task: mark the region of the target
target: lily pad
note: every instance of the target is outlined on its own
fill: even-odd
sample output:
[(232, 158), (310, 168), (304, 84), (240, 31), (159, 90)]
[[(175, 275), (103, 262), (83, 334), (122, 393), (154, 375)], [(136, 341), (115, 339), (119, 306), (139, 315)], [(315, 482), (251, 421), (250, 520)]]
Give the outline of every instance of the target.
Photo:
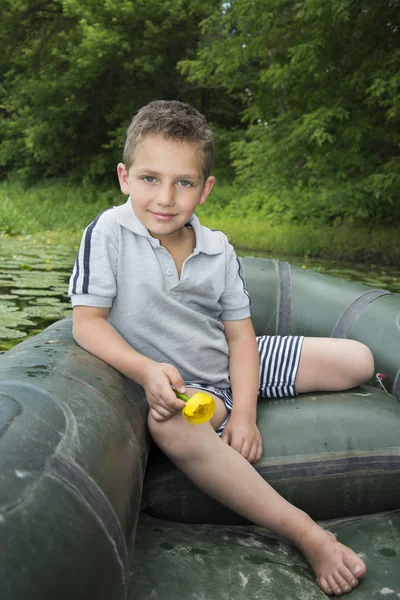
[(0, 300), (0, 315), (3, 308), (15, 306), (15, 303), (11, 302), (13, 301), (4, 300)]
[(31, 320), (21, 311), (13, 313), (9, 313), (2, 311), (0, 315), (2, 326), (13, 328), (16, 326), (30, 327), (36, 324)]
[(8, 294), (0, 294), (0, 300), (14, 300), (15, 302), (15, 296)]
[(29, 289), (34, 290), (32, 289), (38, 290), (46, 288), (50, 288), (53, 287), (51, 282), (41, 281), (35, 281), (37, 282), (31, 281), (27, 282), (26, 280), (23, 280), (19, 281), (14, 281), (12, 285), (14, 289), (26, 289), (27, 287), (27, 283), (29, 283)]
[(16, 295), (19, 296), (57, 296), (61, 295), (59, 291), (46, 290), (32, 289), (15, 289), (15, 288), (11, 290), (11, 293)]
[(28, 304), (41, 305), (57, 305), (61, 304), (61, 302), (60, 298), (56, 297), (42, 297), (40, 298), (35, 298), (34, 300), (30, 300)]
[(0, 326), (0, 339), (5, 340), (14, 339), (19, 339), (23, 338), (27, 336), (27, 333), (14, 329), (10, 329), (6, 327)]
[(64, 307), (61, 303), (59, 306), (31, 306), (24, 309), (25, 314), (32, 318), (39, 318), (47, 320), (57, 320), (69, 315), (71, 311), (68, 307)]
[(0, 318), (8, 313), (13, 313), (19, 310), (19, 308), (13, 304), (8, 304), (8, 306), (3, 306), (1, 309), (0, 314)]

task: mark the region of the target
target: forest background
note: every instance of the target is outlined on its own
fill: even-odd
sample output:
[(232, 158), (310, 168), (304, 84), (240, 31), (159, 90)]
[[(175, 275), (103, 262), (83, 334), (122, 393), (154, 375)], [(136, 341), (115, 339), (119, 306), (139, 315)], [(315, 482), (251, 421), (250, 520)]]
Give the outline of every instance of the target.
[(400, 0), (392, 0), (202, 0), (3, 0), (0, 26), (0, 233), (12, 235), (51, 229), (78, 232), (103, 208), (123, 201), (116, 184), (115, 167), (120, 160), (125, 131), (135, 111), (153, 99), (175, 99), (191, 103), (206, 115), (216, 135), (215, 174), (219, 183), (200, 214), (206, 225), (225, 230), (236, 246), (347, 259), (396, 263), (400, 258), (399, 238), (400, 196)]

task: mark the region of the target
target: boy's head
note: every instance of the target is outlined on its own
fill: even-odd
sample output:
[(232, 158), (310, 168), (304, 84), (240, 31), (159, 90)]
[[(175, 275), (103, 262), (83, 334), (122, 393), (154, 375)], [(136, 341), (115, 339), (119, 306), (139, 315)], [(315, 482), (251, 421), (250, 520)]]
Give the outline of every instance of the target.
[(197, 144), (201, 155), (204, 180), (208, 178), (211, 172), (214, 145), (212, 132), (209, 128), (206, 119), (199, 111), (187, 104), (177, 101), (152, 101), (140, 109), (133, 119), (128, 129), (124, 148), (123, 159), (127, 172), (133, 163), (135, 152), (146, 136), (163, 136), (167, 139), (184, 141)]

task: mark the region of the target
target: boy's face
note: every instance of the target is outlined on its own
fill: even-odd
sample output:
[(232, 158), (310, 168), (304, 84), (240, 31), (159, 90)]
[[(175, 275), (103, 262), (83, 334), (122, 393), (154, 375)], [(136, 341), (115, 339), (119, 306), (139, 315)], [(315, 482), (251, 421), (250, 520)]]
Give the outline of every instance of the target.
[(136, 150), (133, 162), (128, 172), (121, 162), (117, 168), (121, 191), (131, 196), (132, 206), (136, 216), (152, 235), (161, 241), (165, 238), (171, 241), (179, 239), (182, 233), (182, 229), (194, 212), (197, 206), (204, 203), (214, 184), (216, 178), (210, 177), (204, 182), (202, 170), (201, 155), (196, 144), (191, 142), (167, 139), (162, 136), (152, 135), (144, 138)]

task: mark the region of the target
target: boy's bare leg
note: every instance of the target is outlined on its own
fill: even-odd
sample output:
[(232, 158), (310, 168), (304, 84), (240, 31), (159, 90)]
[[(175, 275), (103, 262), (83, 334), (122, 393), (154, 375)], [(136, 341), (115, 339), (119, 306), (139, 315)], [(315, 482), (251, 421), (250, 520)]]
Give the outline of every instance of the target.
[(316, 575), (319, 584), (324, 593), (340, 595), (353, 589), (366, 571), (365, 563), (352, 550), (340, 544), (332, 534), (322, 529), (304, 512), (296, 508), (280, 496), (256, 471), (249, 462), (217, 436), (214, 430), (223, 420), (226, 415), (226, 410), (221, 400), (217, 400), (217, 409), (212, 422), (201, 425), (192, 426), (178, 413), (165, 422), (157, 422), (149, 415), (149, 426), (151, 434), (157, 443), (176, 465), (204, 492), (256, 524), (273, 531), (287, 538), (296, 545), (308, 559)]
[(297, 393), (312, 391), (335, 391), (352, 388), (367, 381), (374, 375), (374, 362), (372, 354), (368, 347), (361, 343), (353, 340), (329, 338), (310, 338), (306, 337), (303, 342), (300, 361), (295, 383)]

